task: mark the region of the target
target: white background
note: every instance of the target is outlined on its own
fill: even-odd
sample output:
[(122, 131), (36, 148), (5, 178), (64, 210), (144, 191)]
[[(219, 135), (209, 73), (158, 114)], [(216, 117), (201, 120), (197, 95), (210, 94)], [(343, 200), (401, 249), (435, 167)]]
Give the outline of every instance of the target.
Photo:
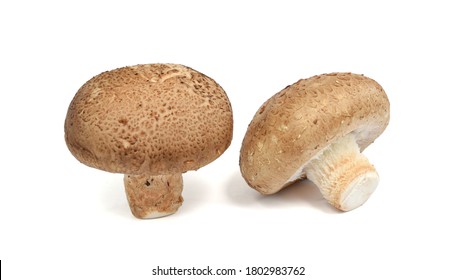
[[(249, 277), (244, 275), (247, 266), (306, 266), (306, 276), (290, 279), (454, 279), (454, 162), (454, 66), (454, 10), (449, 1), (304, 1), (107, 1), (2, 1), (0, 5), (0, 119), (1, 123), (0, 256), (4, 279), (159, 279), (150, 272), (157, 266), (232, 268), (243, 271), (243, 275), (221, 279), (271, 279), (276, 277)], [(185, 64), (215, 79), (229, 95), (234, 111), (234, 138), (231, 146), (219, 159), (202, 169), (184, 174), (184, 204), (175, 215), (155, 220), (137, 220), (130, 214), (122, 183), (122, 176), (93, 169), (80, 164), (67, 150), (64, 140), (63, 125), (68, 105), (79, 87), (95, 74), (121, 66), (157, 62), (169, 62)], [(341, 213), (328, 206), (314, 186), (306, 181), (273, 196), (263, 197), (247, 186), (240, 175), (238, 160), (241, 141), (252, 116), (266, 99), (298, 79), (334, 71), (347, 71), (364, 74), (378, 81), (385, 88), (391, 103), (391, 122), (386, 131), (365, 152), (380, 174), (381, 181), (377, 190), (365, 205), (351, 212)]]

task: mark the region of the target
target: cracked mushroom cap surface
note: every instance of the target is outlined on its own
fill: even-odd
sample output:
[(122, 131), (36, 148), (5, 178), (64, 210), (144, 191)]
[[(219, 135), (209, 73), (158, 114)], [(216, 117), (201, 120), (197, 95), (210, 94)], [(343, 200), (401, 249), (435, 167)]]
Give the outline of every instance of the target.
[(79, 89), (69, 106), (65, 122), (65, 140), (70, 151), (81, 162), (89, 166), (110, 172), (139, 175), (144, 174), (155, 175), (179, 173), (200, 168), (216, 159), (228, 148), (232, 139), (233, 121), (231, 105), (225, 92), (214, 80), (186, 66), (175, 64), (145, 64), (120, 68), (102, 73), (92, 78)]
[[(331, 73), (300, 80), (277, 93), (264, 103), (257, 112), (249, 125), (243, 141), (240, 156), (240, 167), (243, 177), (251, 187), (264, 194), (272, 194), (291, 184), (295, 180), (306, 177), (304, 168), (305, 164), (336, 140), (350, 133), (354, 135), (357, 143), (362, 151), (374, 141), (385, 129), (389, 121), (389, 101), (382, 87), (375, 81), (362, 75), (347, 73)], [(294, 177), (299, 174), (298, 178)]]

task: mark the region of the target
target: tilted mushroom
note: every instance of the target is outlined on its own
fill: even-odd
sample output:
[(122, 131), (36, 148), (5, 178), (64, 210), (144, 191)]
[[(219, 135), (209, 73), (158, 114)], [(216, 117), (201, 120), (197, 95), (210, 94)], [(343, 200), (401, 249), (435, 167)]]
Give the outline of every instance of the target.
[(182, 173), (202, 167), (216, 159), (228, 148), (232, 139), (233, 121), (231, 105), (223, 89), (212, 79), (186, 66), (174, 64), (147, 64), (129, 67), (125, 67), (102, 73), (92, 78), (81, 87), (70, 104), (65, 121), (65, 140), (70, 151), (79, 161), (89, 166), (110, 172), (125, 174), (124, 179), (125, 188), (132, 213), (139, 218), (155, 218), (175, 213), (182, 203)]
[(243, 177), (251, 187), (263, 194), (272, 194), (300, 179), (307, 178), (317, 185), (326, 200), (340, 210), (349, 211), (362, 205), (376, 189), (379, 179), (375, 169), (361, 152), (375, 140), (385, 129), (389, 121), (389, 101), (383, 89), (377, 82), (362, 75), (347, 73), (331, 73), (300, 80), (294, 84), (285, 88), (265, 102), (255, 115), (248, 128), (242, 144), (240, 159), (240, 166)]

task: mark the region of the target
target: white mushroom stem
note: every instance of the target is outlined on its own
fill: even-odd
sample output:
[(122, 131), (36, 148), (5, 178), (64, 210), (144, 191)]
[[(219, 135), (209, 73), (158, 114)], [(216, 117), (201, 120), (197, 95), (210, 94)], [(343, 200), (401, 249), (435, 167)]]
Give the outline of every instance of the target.
[(156, 176), (138, 175), (124, 175), (124, 184), (130, 208), (134, 216), (144, 219), (153, 218), (157, 218), (169, 215), (175, 213), (181, 205), (183, 201), (181, 194), (183, 189), (183, 183), (182, 174), (173, 174), (169, 175), (160, 175)]
[(322, 152), (318, 157), (311, 160), (305, 167), (307, 178), (317, 185), (326, 200), (335, 207), (343, 211), (350, 211), (360, 206), (367, 201), (378, 185), (379, 179), (378, 175), (374, 167), (360, 151), (359, 147), (356, 142), (354, 135), (348, 134), (326, 148)]

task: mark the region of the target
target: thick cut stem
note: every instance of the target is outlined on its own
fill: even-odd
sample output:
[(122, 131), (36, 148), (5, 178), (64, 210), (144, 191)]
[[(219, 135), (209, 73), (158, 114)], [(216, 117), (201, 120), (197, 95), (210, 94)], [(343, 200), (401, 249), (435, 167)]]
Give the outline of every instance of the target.
[(342, 211), (350, 211), (362, 205), (367, 200), (377, 187), (379, 178), (374, 166), (370, 164), (367, 158), (361, 153), (353, 135), (349, 134), (328, 147), (316, 158), (311, 160), (305, 168), (308, 179), (312, 181), (318, 186), (325, 199), (331, 204)]
[(183, 187), (183, 180), (181, 174), (172, 174), (170, 175), (160, 175), (156, 176), (138, 175), (124, 175), (124, 184), (129, 204), (132, 212), (135, 217), (144, 219), (151, 218), (157, 218), (169, 215), (175, 213), (184, 201), (181, 195)]

